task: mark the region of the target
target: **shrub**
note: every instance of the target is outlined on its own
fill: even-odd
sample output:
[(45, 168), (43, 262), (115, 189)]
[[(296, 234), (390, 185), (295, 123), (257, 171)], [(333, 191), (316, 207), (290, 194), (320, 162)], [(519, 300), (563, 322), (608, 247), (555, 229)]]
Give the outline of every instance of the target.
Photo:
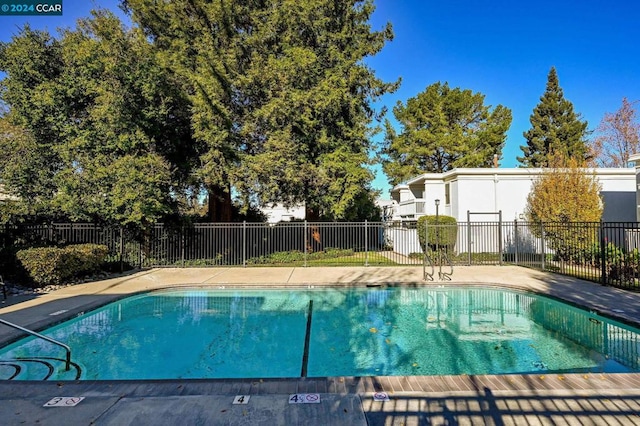
[(40, 248), (32, 248), (19, 251), (16, 256), (28, 278), (37, 286), (59, 283), (70, 275), (66, 264), (65, 253), (62, 249), (51, 247), (44, 247)]
[(607, 275), (609, 279), (620, 281), (626, 284), (635, 283), (640, 274), (639, 267), (639, 253), (637, 249), (633, 249), (631, 252), (625, 253), (617, 247), (609, 243), (607, 246), (606, 258), (607, 262)]
[[(119, 261), (121, 260), (109, 260), (101, 265), (100, 270), (110, 273), (117, 273), (125, 271), (129, 271), (137, 267), (127, 260)], [(192, 266), (198, 266), (197, 264)]]
[(32, 248), (19, 251), (16, 256), (28, 278), (37, 286), (41, 286), (60, 283), (70, 278), (99, 270), (108, 253), (107, 247), (93, 244), (81, 244), (69, 246), (63, 248), (49, 247)]
[(73, 264), (78, 267), (74, 275), (96, 272), (100, 270), (108, 254), (108, 249), (106, 246), (97, 244), (79, 244), (65, 247), (73, 261), (78, 263)]
[(431, 250), (435, 250), (444, 248), (447, 252), (453, 251), (457, 238), (457, 223), (455, 218), (450, 216), (439, 215), (437, 219), (438, 226), (436, 226), (436, 215), (421, 216), (417, 222), (417, 230), (421, 249), (426, 252), (427, 244)]
[[(584, 249), (576, 253), (576, 254), (571, 260), (578, 264), (584, 264), (600, 268), (603, 255), (600, 244), (596, 242)], [(619, 264), (624, 261), (635, 260), (638, 256), (637, 248), (625, 255), (622, 249), (610, 242), (606, 244), (604, 256), (606, 265)]]
[(18, 263), (16, 259), (16, 254), (18, 250), (15, 247), (11, 246), (9, 247), (0, 248), (0, 274), (7, 276), (15, 276), (18, 272)]

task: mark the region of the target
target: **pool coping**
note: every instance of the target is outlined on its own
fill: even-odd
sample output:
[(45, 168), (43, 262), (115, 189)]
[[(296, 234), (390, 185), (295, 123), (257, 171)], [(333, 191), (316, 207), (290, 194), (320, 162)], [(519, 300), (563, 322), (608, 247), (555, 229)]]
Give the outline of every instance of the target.
[[(474, 376), (394, 376), (276, 379), (223, 379), (65, 382), (60, 383), (40, 382), (0, 382), (0, 388), (11, 387), (11, 393), (19, 397), (48, 396), (74, 390), (98, 394), (117, 394), (121, 397), (161, 397), (198, 394), (217, 395), (247, 394), (252, 395), (281, 395), (299, 392), (359, 396), (370, 425), (389, 418), (389, 413), (407, 419), (410, 404), (421, 407), (428, 401), (440, 401), (440, 405), (473, 400), (482, 404), (508, 404), (511, 398), (518, 398), (519, 403), (536, 404), (538, 400), (575, 404), (577, 410), (593, 397), (599, 400), (588, 412), (602, 416), (611, 415), (631, 423), (640, 422), (634, 413), (640, 411), (628, 408), (630, 401), (640, 399), (640, 373), (589, 373), (585, 374), (525, 374)], [(517, 289), (556, 298), (593, 311), (618, 321), (637, 326), (640, 318), (640, 294), (627, 292), (564, 276), (511, 266), (457, 268), (452, 281), (425, 282), (421, 280), (422, 268), (343, 268), (339, 271), (332, 268), (222, 268), (180, 269), (143, 271), (128, 277), (121, 277), (70, 287), (20, 303), (0, 308), (1, 317), (28, 327), (36, 326), (41, 329), (117, 299), (141, 292), (174, 287), (277, 288), (339, 286), (364, 287), (368, 284), (418, 286), (476, 285)], [(617, 411), (613, 409), (599, 410), (600, 403), (613, 400), (622, 408)], [(375, 403), (372, 396), (377, 392), (386, 393), (391, 401)], [(0, 343), (15, 339), (15, 335), (1, 329)], [(481, 414), (467, 410), (457, 415), (469, 418)], [(537, 415), (538, 409), (522, 411), (521, 416)], [(52, 318), (52, 309), (67, 311)], [(289, 276), (284, 284), (273, 276)], [(181, 285), (176, 281), (190, 279), (193, 283)], [(546, 407), (549, 417), (556, 411)], [(179, 386), (181, 390), (173, 392), (167, 390)], [(407, 409), (398, 409), (399, 400)], [(498, 408), (501, 417), (506, 412)]]
[[(280, 379), (159, 380), (52, 382), (0, 382), (0, 415), (11, 424), (130, 424), (155, 425), (169, 416), (157, 404), (176, 410), (184, 425), (201, 419), (203, 409), (213, 419), (209, 424), (216, 424), (222, 412), (227, 412), (224, 425), (244, 425), (267, 407), (278, 410), (281, 416), (249, 424), (314, 424), (331, 425), (356, 424), (377, 425), (462, 424), (526, 425), (569, 424), (640, 424), (640, 374), (623, 374), (464, 376), (359, 377)], [(297, 410), (298, 422), (289, 422), (292, 406), (285, 403), (294, 394), (315, 394), (325, 405), (322, 410)], [(72, 412), (69, 408), (54, 409), (42, 407), (54, 397), (86, 397), (82, 411)], [(332, 410), (333, 406), (346, 397), (355, 397), (354, 407), (365, 418), (365, 422), (346, 421), (343, 413)], [(251, 405), (241, 411), (231, 401), (238, 395), (251, 396)], [(112, 417), (131, 419), (131, 407), (149, 417), (142, 420), (138, 414), (129, 422), (109, 422)], [(201, 402), (194, 409), (194, 398)]]

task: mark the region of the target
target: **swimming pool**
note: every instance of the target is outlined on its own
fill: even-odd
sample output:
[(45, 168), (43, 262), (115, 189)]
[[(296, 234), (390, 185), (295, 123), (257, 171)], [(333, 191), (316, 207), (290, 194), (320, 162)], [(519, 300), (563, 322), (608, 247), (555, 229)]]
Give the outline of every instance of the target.
[(33, 380), (73, 380), (308, 377), (345, 376), (385, 376), (585, 372), (635, 372), (640, 370), (639, 330), (549, 298), (529, 293), (494, 288), (448, 287), (337, 288), (317, 290), (219, 290), (201, 288), (159, 291), (126, 298), (58, 325), (41, 333), (71, 346), (73, 365), (68, 373), (64, 368), (64, 353), (57, 347), (39, 339), (27, 338), (14, 343), (0, 351), (0, 379)]

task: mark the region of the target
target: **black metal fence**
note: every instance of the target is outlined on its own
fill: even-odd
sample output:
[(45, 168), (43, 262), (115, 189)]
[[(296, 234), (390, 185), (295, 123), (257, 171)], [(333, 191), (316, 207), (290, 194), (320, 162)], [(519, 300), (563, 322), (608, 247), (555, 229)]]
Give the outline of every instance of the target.
[[(431, 263), (449, 262), (453, 265), (512, 264), (565, 274), (613, 286), (635, 290), (640, 289), (640, 224), (600, 222), (588, 223), (531, 223), (520, 221), (475, 222), (470, 221), (449, 225), (425, 225), (435, 229), (424, 233), (426, 241), (420, 242), (416, 222), (394, 222), (329, 223), (293, 222), (275, 224), (253, 223), (214, 224), (206, 223), (185, 227), (173, 227), (157, 224), (146, 233), (134, 235), (121, 228), (79, 223), (8, 226), (0, 228), (0, 247), (4, 253), (22, 248), (44, 245), (61, 245), (77, 243), (98, 243), (109, 247), (109, 261), (134, 267), (241, 266), (323, 266), (342, 265), (367, 266), (422, 265), (425, 260), (423, 246), (429, 254)], [(434, 237), (454, 243), (441, 244), (427, 239)], [(433, 247), (443, 251), (444, 256), (433, 256)]]

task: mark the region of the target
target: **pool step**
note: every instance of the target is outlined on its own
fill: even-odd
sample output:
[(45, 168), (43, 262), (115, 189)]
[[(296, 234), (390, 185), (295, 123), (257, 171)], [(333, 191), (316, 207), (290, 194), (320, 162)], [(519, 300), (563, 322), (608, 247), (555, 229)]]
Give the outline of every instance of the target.
[(0, 380), (79, 380), (82, 374), (82, 370), (78, 364), (71, 362), (71, 366), (69, 371), (65, 371), (65, 360), (60, 358), (46, 357), (25, 358), (5, 359), (0, 360)]

